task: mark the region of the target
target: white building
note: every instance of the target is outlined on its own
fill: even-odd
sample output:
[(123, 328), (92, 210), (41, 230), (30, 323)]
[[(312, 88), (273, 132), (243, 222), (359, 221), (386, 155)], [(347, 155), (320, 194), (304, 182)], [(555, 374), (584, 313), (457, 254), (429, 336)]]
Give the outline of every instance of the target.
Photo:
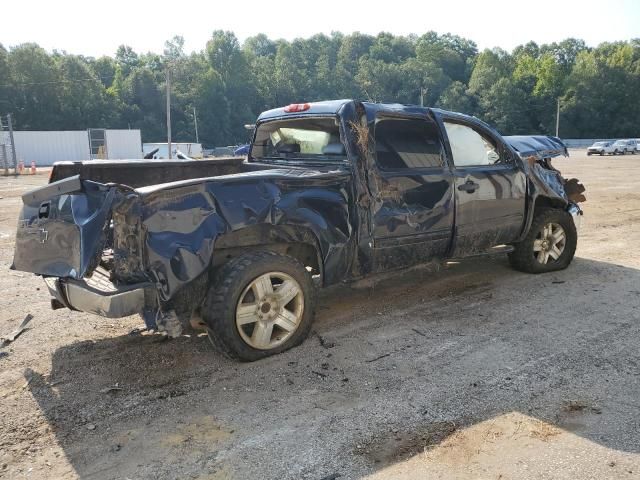
[[(109, 159), (113, 160), (142, 158), (142, 146), (140, 130), (123, 130), (91, 129), (80, 131), (13, 131), (17, 161), (23, 161), (25, 165), (30, 165), (33, 160), (37, 166), (49, 166), (58, 161), (75, 161), (95, 159)], [(9, 147), (9, 133), (4, 131), (4, 138), (0, 138), (0, 144), (7, 144), (7, 155), (10, 162), (12, 157)]]

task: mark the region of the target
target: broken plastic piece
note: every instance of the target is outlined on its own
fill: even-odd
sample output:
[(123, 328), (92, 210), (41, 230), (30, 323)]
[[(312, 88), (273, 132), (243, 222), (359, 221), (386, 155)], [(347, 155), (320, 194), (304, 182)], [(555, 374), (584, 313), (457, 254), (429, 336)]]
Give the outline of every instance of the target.
[(33, 319), (33, 315), (28, 314), (24, 319), (20, 325), (16, 330), (6, 337), (0, 337), (0, 348), (2, 348), (14, 341), (15, 339), (23, 333), (27, 326), (29, 322)]

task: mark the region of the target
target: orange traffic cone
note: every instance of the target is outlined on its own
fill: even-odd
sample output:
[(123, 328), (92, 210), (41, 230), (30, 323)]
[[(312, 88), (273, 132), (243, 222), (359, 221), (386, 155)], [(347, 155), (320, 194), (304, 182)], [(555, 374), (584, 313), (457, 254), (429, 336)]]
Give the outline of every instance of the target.
[(31, 174), (34, 175), (36, 174), (36, 165), (35, 161), (32, 161), (31, 164)]

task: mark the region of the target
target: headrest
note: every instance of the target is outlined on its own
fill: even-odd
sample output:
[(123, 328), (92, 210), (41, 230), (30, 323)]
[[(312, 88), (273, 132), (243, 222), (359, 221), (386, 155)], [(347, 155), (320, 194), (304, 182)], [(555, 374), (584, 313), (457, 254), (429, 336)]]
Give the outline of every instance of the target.
[(300, 151), (300, 145), (298, 144), (283, 144), (277, 147), (277, 151), (283, 153), (299, 153)]
[(345, 155), (346, 151), (344, 145), (340, 143), (329, 143), (322, 149), (322, 153), (326, 155)]

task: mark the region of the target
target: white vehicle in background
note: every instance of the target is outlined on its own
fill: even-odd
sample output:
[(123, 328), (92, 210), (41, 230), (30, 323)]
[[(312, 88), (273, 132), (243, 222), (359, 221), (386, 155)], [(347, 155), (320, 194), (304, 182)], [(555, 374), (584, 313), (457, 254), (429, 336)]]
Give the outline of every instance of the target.
[(600, 142), (595, 142), (592, 146), (588, 147), (587, 151), (587, 155), (597, 154), (601, 155), (610, 154), (617, 154), (616, 149), (614, 146), (613, 142), (605, 141), (598, 141)]
[(640, 153), (640, 140), (636, 139), (629, 139), (631, 140), (627, 140), (629, 148), (631, 153)]
[(621, 154), (623, 155), (627, 153), (635, 153), (637, 147), (634, 140), (622, 139), (614, 142), (613, 145), (614, 149), (614, 154)]

